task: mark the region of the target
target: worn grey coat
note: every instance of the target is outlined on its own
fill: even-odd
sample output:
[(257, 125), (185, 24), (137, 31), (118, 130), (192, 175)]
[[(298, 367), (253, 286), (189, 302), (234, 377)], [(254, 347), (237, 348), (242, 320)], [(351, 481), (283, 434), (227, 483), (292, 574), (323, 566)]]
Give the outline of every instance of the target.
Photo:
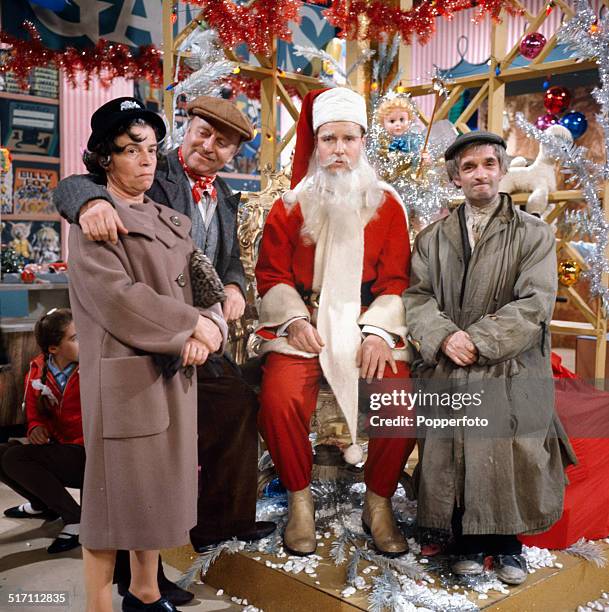
[[(418, 356), (412, 364), (413, 376), (437, 382), (479, 384), (488, 392), (476, 414), (490, 419), (489, 436), (472, 427), (455, 427), (448, 436), (427, 436), (422, 445), (418, 492), (418, 523), (424, 527), (450, 529), (454, 504), (464, 508), (463, 534), (520, 534), (544, 531), (561, 517), (565, 484), (564, 467), (575, 459), (555, 412), (549, 334), (557, 287), (555, 240), (550, 227), (542, 221), (517, 209), (504, 193), (500, 207), (487, 226), (467, 263), (467, 249), (464, 245), (463, 206), (418, 234), (414, 247), (410, 287), (404, 292), (408, 330)], [(469, 333), (480, 354), (477, 363), (467, 368), (458, 367), (440, 351), (443, 338), (460, 329)], [(500, 434), (493, 426), (503, 424)]]
[[(224, 284), (235, 284), (239, 286), (246, 296), (245, 275), (240, 256), (240, 249), (237, 234), (237, 214), (240, 198), (240, 193), (233, 194), (221, 177), (216, 177), (214, 184), (217, 190), (218, 203), (217, 212), (220, 229), (219, 245), (212, 263)], [(190, 183), (178, 160), (177, 148), (160, 159), (156, 170), (154, 182), (147, 195), (154, 201), (167, 206), (189, 217), (193, 208)], [(59, 182), (53, 193), (53, 201), (60, 214), (71, 223), (77, 221), (80, 208), (89, 201), (98, 198), (113, 202), (104, 185), (99, 183), (100, 179), (92, 175), (73, 175)]]
[(196, 377), (183, 368), (171, 379), (164, 379), (152, 358), (154, 354), (179, 355), (185, 342), (194, 330), (200, 313), (213, 319), (226, 337), (226, 327), (219, 304), (202, 312), (192, 306), (189, 261), (194, 245), (189, 236), (190, 220), (174, 210), (149, 202), (130, 206), (116, 201), (117, 211), (129, 231), (116, 245), (87, 241), (78, 226), (72, 225), (69, 237), (70, 300), (80, 344), (80, 370), (86, 461), (80, 539), (84, 547), (92, 549), (156, 549), (183, 545), (189, 541), (189, 530), (196, 524), (197, 480), (197, 456)]

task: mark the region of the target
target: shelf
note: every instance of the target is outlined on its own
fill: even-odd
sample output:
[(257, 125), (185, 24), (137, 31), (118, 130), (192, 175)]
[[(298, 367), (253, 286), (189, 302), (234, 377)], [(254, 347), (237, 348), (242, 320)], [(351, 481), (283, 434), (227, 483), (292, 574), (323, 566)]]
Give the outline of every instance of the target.
[[(554, 203), (564, 201), (580, 201), (584, 199), (583, 194), (581, 190), (564, 190), (552, 192), (548, 195), (548, 202)], [(510, 195), (514, 203), (519, 204), (525, 204), (530, 196), (530, 193), (515, 193)]]
[(566, 335), (597, 335), (597, 330), (592, 324), (583, 322), (576, 322), (560, 320), (552, 320), (550, 326), (550, 330), (552, 333)]
[(34, 291), (47, 290), (67, 290), (70, 284), (66, 283), (54, 283), (48, 282), (46, 283), (0, 283), (0, 292), (13, 291), (36, 290)]
[(32, 162), (37, 163), (60, 164), (60, 158), (43, 155), (26, 154), (20, 153), (16, 153), (11, 150), (11, 156), (14, 161), (19, 161)]
[(16, 214), (3, 214), (1, 219), (8, 221), (52, 221), (56, 222), (61, 221), (62, 217), (58, 214), (54, 214), (50, 215), (49, 214), (23, 213), (18, 213)]
[(59, 99), (55, 98), (49, 98), (25, 94), (9, 93), (11, 92), (1, 91), (0, 94), (0, 99), (6, 99), (29, 102), (50, 104), (57, 105), (59, 104)]

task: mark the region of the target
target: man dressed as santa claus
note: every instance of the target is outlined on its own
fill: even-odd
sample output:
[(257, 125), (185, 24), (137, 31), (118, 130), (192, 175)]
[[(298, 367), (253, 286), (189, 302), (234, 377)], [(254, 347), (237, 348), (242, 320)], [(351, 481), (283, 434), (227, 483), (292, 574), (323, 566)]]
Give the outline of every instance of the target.
[[(280, 477), (289, 494), (288, 522), (284, 534), (284, 546), (293, 554), (308, 555), (316, 550), (314, 506), (310, 488), (312, 457), (309, 430), (322, 376), (327, 380), (346, 419), (354, 444), (345, 451), (345, 460), (353, 464), (362, 461), (361, 449), (356, 443), (359, 381), (390, 377), (408, 378), (405, 315), (401, 294), (407, 288), (410, 251), (405, 210), (396, 193), (378, 179), (365, 157), (364, 148), (367, 119), (364, 98), (352, 91), (343, 87), (311, 92), (304, 98), (297, 130), (297, 140), (292, 173), (292, 190), (275, 202), (265, 224), (256, 271), (258, 290), (262, 298), (258, 334), (263, 338), (262, 349), (265, 356), (258, 423)], [(377, 551), (394, 557), (407, 551), (406, 541), (395, 522), (390, 501), (415, 441), (411, 438), (371, 438), (365, 468), (366, 495), (362, 518), (364, 529), (372, 534)]]

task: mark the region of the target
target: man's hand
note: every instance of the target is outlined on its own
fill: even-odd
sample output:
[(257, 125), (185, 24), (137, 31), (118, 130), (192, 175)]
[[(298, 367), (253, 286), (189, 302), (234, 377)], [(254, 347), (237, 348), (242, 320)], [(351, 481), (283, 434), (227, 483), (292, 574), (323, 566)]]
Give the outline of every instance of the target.
[(40, 425), (33, 428), (28, 436), (29, 442), (36, 445), (40, 445), (49, 443), (50, 439), (48, 431), (44, 426)]
[(360, 378), (366, 378), (368, 383), (372, 382), (374, 375), (379, 381), (383, 378), (386, 365), (389, 364), (394, 374), (397, 374), (397, 367), (390, 348), (387, 342), (382, 337), (371, 334), (364, 339), (358, 351), (356, 358), (356, 364), (360, 371)]
[(214, 353), (218, 351), (222, 344), (222, 335), (217, 325), (211, 319), (201, 316), (200, 315), (192, 337), (206, 347), (209, 353)]
[(182, 350), (182, 366), (184, 367), (192, 365), (198, 366), (204, 364), (209, 354), (208, 348), (203, 344), (191, 336), (186, 342)]
[(478, 358), (478, 352), (471, 338), (467, 332), (461, 330), (446, 337), (442, 343), (441, 349), (446, 355), (450, 359), (457, 365), (464, 367), (474, 364)]
[(79, 224), (86, 238), (92, 241), (109, 241), (116, 245), (118, 241), (118, 234), (128, 234), (127, 230), (123, 224), (117, 212), (110, 202), (102, 199), (96, 199), (88, 202), (80, 208)]
[(287, 334), (288, 344), (299, 350), (310, 353), (320, 354), (324, 344), (316, 328), (309, 322), (305, 319), (297, 319), (290, 324), (287, 329)]
[(223, 314), (227, 322), (230, 322), (239, 319), (244, 313), (246, 303), (239, 287), (234, 284), (228, 284), (224, 287), (226, 298), (222, 306)]

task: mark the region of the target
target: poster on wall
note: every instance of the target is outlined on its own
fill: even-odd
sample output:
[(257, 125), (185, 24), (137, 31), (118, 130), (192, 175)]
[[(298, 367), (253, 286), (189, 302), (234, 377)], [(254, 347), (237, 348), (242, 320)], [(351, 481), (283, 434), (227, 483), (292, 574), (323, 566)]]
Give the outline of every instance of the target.
[(7, 171), (4, 172), (0, 171), (0, 215), (12, 214), (13, 210), (12, 190), (13, 186), (13, 168), (11, 163)]
[(13, 207), (13, 214), (57, 215), (57, 212), (52, 201), (52, 193), (58, 182), (58, 168), (23, 162), (16, 162), (14, 166)]
[(7, 220), (1, 222), (1, 241), (3, 245), (7, 245), (15, 250), (17, 254), (22, 256), (30, 263), (44, 264), (58, 262), (61, 258), (61, 221), (35, 221)]
[(13, 154), (35, 154), (55, 157), (59, 157), (59, 110), (57, 105), (10, 100), (0, 100), (0, 121), (2, 125), (2, 144), (10, 149)]

